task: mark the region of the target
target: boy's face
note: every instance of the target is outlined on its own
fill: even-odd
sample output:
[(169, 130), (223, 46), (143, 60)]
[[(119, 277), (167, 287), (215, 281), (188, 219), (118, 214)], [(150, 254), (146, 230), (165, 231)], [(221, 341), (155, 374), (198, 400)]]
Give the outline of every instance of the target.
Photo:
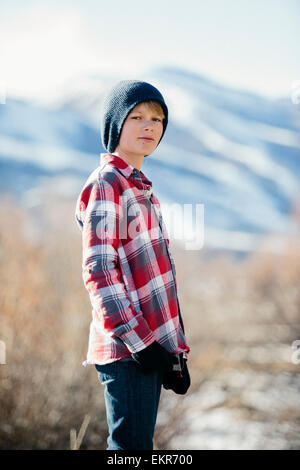
[(114, 150), (120, 151), (127, 155), (133, 154), (137, 156), (143, 156), (151, 154), (155, 149), (163, 133), (163, 111), (158, 112), (146, 104), (142, 103), (138, 103), (131, 111), (124, 122), (121, 134), (117, 148)]

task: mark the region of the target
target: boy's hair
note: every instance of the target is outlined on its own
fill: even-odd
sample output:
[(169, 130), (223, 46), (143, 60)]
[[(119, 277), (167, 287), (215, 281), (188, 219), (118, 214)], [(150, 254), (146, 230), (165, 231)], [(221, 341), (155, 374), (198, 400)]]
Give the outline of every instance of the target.
[(157, 113), (158, 114), (164, 119), (165, 117), (165, 115), (162, 107), (158, 101), (154, 100), (149, 100), (142, 103), (149, 107), (152, 111)]
[(101, 127), (101, 136), (103, 147), (110, 153), (114, 152), (118, 144), (124, 122), (129, 113), (137, 104), (146, 102), (163, 116), (163, 130), (162, 135), (157, 145), (159, 144), (165, 132), (168, 121), (168, 109), (163, 97), (159, 90), (152, 85), (146, 82), (134, 80), (124, 80), (116, 84), (105, 96), (102, 104)]

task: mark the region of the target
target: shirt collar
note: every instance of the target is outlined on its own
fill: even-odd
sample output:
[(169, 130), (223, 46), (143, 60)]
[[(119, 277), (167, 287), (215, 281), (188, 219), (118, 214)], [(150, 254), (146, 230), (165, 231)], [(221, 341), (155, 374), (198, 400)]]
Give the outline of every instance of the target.
[(124, 176), (128, 179), (134, 171), (140, 173), (141, 179), (143, 183), (152, 187), (152, 183), (141, 170), (138, 170), (130, 164), (126, 162), (120, 157), (111, 153), (101, 153), (100, 156), (100, 161), (101, 165), (104, 162), (112, 165), (118, 168)]

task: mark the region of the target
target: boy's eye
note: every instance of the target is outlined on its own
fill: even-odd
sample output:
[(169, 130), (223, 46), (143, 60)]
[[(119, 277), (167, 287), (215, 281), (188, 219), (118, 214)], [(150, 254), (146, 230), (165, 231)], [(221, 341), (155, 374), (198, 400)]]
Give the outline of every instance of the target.
[[(140, 116), (132, 116), (132, 119), (136, 119), (140, 118)], [(152, 118), (154, 119), (158, 121), (158, 122), (163, 121), (159, 118)]]

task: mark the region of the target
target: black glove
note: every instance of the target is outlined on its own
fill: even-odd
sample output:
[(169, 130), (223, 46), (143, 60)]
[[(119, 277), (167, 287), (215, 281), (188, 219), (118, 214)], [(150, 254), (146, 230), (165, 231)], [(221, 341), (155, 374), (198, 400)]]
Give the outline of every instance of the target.
[(140, 368), (143, 373), (148, 374), (159, 370), (163, 371), (171, 370), (173, 365), (172, 358), (172, 354), (170, 353), (162, 346), (156, 340), (153, 343), (142, 350), (138, 352), (130, 354)]
[[(190, 386), (191, 382), (189, 373), (187, 365), (187, 360), (180, 354), (180, 365), (181, 371), (173, 370), (166, 370), (163, 377), (163, 387), (167, 390), (172, 389), (176, 394), (185, 395)], [(176, 359), (176, 356), (174, 356), (174, 364)]]

